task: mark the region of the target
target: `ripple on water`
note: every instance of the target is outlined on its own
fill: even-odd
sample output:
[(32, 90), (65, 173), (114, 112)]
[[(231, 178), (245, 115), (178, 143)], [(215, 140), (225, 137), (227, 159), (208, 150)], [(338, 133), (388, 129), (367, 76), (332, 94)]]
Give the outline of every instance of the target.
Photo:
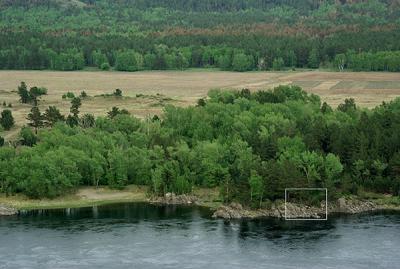
[(194, 207), (159, 207), (142, 204), (125, 204), (102, 207), (68, 211), (51, 211), (29, 212), (23, 215), (0, 220), (0, 268), (98, 268), (241, 268), (245, 266), (249, 268), (308, 268), (313, 264), (318, 264), (313, 268), (397, 268), (400, 261), (398, 253), (400, 249), (400, 214), (379, 214), (332, 217), (326, 222), (287, 222), (275, 219), (227, 222), (210, 218), (210, 212)]

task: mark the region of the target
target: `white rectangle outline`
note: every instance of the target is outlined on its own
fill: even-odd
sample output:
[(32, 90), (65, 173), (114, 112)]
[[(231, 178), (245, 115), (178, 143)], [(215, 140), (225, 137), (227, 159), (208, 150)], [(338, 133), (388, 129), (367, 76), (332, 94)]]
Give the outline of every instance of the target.
[[(328, 218), (328, 201), (327, 188), (285, 188), (285, 220), (292, 221), (300, 220), (313, 221), (326, 221)], [(287, 218), (287, 205), (286, 207), (287, 199), (287, 191), (290, 190), (325, 190), (325, 218), (323, 219), (316, 219), (298, 218)]]

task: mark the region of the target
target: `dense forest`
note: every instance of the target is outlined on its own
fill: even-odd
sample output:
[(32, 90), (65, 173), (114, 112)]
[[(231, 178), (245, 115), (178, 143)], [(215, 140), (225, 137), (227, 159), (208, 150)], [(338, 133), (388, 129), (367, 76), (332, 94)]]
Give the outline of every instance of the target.
[[(113, 188), (122, 188), (129, 184), (147, 185), (153, 194), (162, 195), (168, 192), (180, 194), (192, 192), (194, 186), (219, 187), (224, 202), (235, 201), (257, 207), (281, 197), (285, 187), (328, 187), (331, 198), (346, 194), (356, 194), (362, 190), (400, 195), (400, 98), (370, 110), (357, 107), (353, 99), (347, 99), (335, 109), (322, 102), (318, 96), (308, 94), (297, 86), (280, 86), (270, 90), (251, 92), (246, 89), (239, 91), (210, 90), (207, 98), (198, 100), (197, 105), (186, 108), (167, 106), (162, 116), (140, 120), (115, 107), (106, 116), (96, 118), (90, 114), (81, 115), (79, 109), (86, 96), (72, 97), (70, 114), (65, 118), (54, 105), (42, 112), (37, 108), (41, 96), (47, 93), (47, 89), (35, 87), (28, 89), (24, 82), (17, 89), (22, 101), (33, 105), (28, 117), (30, 125), (21, 129), (18, 142), (0, 147), (0, 191), (8, 194), (21, 193), (37, 198), (58, 196), (84, 185), (96, 186), (107, 185)], [(0, 121), (4, 128), (12, 126), (13, 122), (11, 112), (4, 108)], [(122, 91), (117, 90), (107, 98), (121, 98)]]
[(400, 71), (400, 2), (396, 0), (331, 0), (327, 1), (307, 0), (173, 0), (117, 0), (0, 0), (0, 69), (36, 69), (77, 70), (92, 66), (105, 70), (114, 69), (124, 71), (178, 69), (197, 67), (215, 67), (224, 70), (244, 71), (253, 70), (278, 70), (298, 68), (334, 68), (339, 70), (370, 71)]

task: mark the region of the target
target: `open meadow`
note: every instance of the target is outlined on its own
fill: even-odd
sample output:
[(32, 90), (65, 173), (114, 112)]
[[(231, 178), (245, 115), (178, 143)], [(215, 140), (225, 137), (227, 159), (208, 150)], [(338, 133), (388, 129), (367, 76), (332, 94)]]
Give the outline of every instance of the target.
[[(28, 87), (37, 86), (48, 88), (48, 95), (41, 97), (40, 106), (42, 110), (51, 105), (55, 105), (65, 114), (69, 113), (70, 99), (62, 99), (62, 95), (72, 91), (77, 97), (83, 89), (90, 97), (83, 101), (81, 113), (91, 113), (97, 116), (103, 115), (114, 106), (126, 109), (136, 116), (143, 118), (147, 116), (161, 113), (164, 105), (171, 104), (185, 106), (195, 103), (197, 99), (206, 96), (208, 91), (213, 88), (234, 89), (248, 88), (252, 90), (267, 89), (280, 85), (297, 84), (308, 92), (317, 94), (334, 108), (345, 99), (351, 97), (356, 100), (357, 105), (370, 108), (392, 99), (400, 95), (400, 77), (399, 73), (371, 72), (334, 72), (312, 71), (286, 72), (247, 72), (243, 73), (209, 70), (189, 71), (147, 71), (130, 73), (124, 72), (79, 71), (73, 72), (39, 71), (0, 71), (0, 103), (11, 103), (16, 125), (12, 130), (6, 133), (6, 138), (11, 139), (25, 122), (31, 106), (27, 104), (21, 104), (18, 100), (17, 87), (22, 80), (27, 83)], [(112, 93), (117, 87), (123, 91), (123, 98), (98, 96), (102, 94)]]

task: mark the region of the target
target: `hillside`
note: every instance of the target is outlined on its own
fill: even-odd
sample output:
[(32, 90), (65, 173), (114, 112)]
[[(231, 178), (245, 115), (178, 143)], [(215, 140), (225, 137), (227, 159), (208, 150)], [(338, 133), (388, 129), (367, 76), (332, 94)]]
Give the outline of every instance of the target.
[(297, 68), (317, 68), (346, 69), (358, 71), (400, 71), (400, 30), (400, 1), (371, 0), (367, 1), (318, 1), (222, 0), (173, 0), (122, 0), (118, 1), (98, 0), (42, 0), (18, 1), (2, 0), (0, 6), (0, 69), (36, 69), (77, 70), (92, 66), (105, 70), (112, 68), (123, 71), (175, 69), (179, 70), (191, 67), (215, 67), (225, 70), (241, 71), (258, 70), (283, 70)]

